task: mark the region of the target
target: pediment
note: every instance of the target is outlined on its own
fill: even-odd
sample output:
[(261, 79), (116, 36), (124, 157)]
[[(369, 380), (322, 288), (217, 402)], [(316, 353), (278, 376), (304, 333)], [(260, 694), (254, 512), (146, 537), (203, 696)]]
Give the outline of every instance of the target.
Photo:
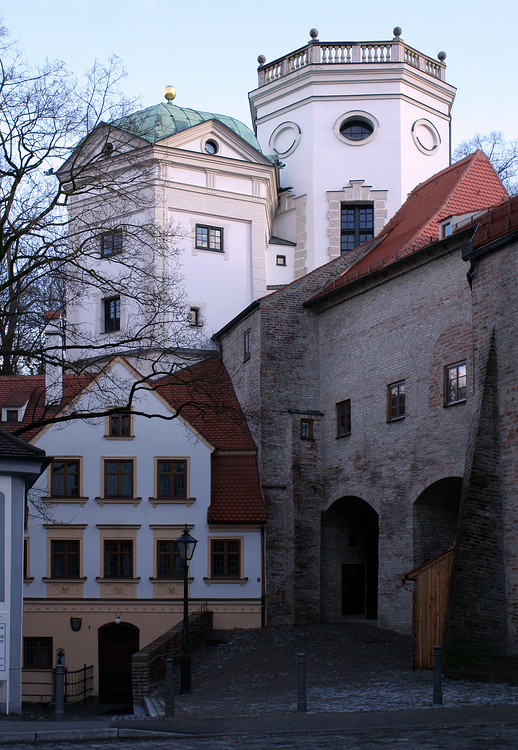
[[(156, 145), (197, 153), (206, 157), (212, 161), (222, 157), (260, 164), (272, 165), (271, 161), (254, 148), (246, 141), (221, 122), (215, 119), (203, 122), (156, 142)], [(214, 141), (217, 146), (217, 153), (208, 153), (206, 149), (207, 141)]]

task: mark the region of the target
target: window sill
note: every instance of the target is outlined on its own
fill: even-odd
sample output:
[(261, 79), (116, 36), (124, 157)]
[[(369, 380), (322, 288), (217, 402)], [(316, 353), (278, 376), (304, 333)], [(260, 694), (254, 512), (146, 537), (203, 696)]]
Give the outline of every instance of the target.
[(132, 504), (135, 508), (139, 505), (142, 499), (141, 497), (117, 498), (107, 498), (95, 497), (95, 501), (102, 507), (106, 504)]
[(444, 404), (444, 408), (449, 408), (453, 406), (457, 406), (462, 404), (466, 404), (467, 400), (468, 399), (461, 399), (461, 400), (449, 402)]
[(165, 498), (149, 497), (149, 502), (155, 507), (162, 504), (174, 504), (187, 505), (189, 508), (196, 500), (196, 498)]
[(400, 422), (406, 419), (406, 415), (402, 415), (404, 416), (397, 417), (387, 420), (387, 424), (395, 423), (396, 422)]
[[(158, 578), (154, 577), (150, 577), (149, 580), (153, 583), (172, 583), (183, 584), (184, 580), (183, 576), (177, 577), (160, 577)], [(192, 583), (195, 578), (191, 576), (187, 578), (188, 583)]]
[(335, 436), (335, 439), (341, 439), (346, 437), (350, 437), (352, 433), (351, 432), (348, 432), (338, 435)]
[(107, 584), (118, 583), (131, 583), (135, 584), (140, 582), (140, 577), (135, 578), (131, 577), (96, 577), (96, 582), (101, 583)]
[(135, 436), (134, 435), (126, 436), (125, 436), (104, 435), (104, 439), (112, 441), (129, 441), (133, 440)]
[(84, 583), (87, 579), (87, 576), (82, 577), (42, 577), (43, 582), (48, 583), (61, 584), (80, 583)]
[(243, 358), (243, 362), (246, 362), (250, 360), (251, 359), (251, 355), (250, 354), (248, 355)]
[(34, 579), (34, 577), (25, 577), (24, 579), (24, 583), (28, 585), (30, 585)]
[(88, 500), (90, 497), (61, 497), (50, 496), (42, 498), (42, 499), (46, 506), (57, 504), (80, 504), (82, 508)]
[(247, 577), (243, 578), (210, 578), (204, 577), (203, 580), (209, 588), (212, 584), (238, 584), (242, 587), (247, 583), (248, 579)]
[(217, 253), (222, 255), (226, 254), (224, 249), (219, 249), (206, 247), (202, 247), (195, 245), (195, 250), (199, 250), (213, 253)]

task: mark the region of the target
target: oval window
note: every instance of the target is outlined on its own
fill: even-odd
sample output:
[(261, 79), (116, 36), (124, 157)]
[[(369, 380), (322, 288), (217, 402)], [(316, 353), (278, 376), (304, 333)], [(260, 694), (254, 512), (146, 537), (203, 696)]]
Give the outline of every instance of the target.
[(213, 140), (207, 140), (204, 145), (204, 149), (207, 153), (212, 155), (217, 153), (219, 149), (218, 146), (217, 142)]
[(371, 123), (367, 121), (356, 119), (352, 119), (344, 122), (340, 128), (340, 133), (349, 140), (356, 141), (364, 140), (373, 134), (374, 129)]

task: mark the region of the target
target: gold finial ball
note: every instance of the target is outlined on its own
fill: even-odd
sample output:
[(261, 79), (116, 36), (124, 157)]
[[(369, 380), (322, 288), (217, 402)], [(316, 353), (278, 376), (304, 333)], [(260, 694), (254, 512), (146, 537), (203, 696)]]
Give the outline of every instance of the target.
[(165, 99), (169, 102), (175, 99), (176, 97), (176, 91), (174, 87), (171, 85), (169, 85), (165, 87), (164, 91), (164, 95)]

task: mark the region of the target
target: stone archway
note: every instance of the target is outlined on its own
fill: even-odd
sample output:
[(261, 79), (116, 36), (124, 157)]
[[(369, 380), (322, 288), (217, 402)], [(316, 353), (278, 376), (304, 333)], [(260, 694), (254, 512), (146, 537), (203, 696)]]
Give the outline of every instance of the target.
[(354, 496), (346, 496), (333, 503), (328, 510), (322, 513), (321, 526), (321, 617), (323, 621), (331, 621), (347, 616), (365, 617), (369, 619), (377, 619), (378, 581), (378, 514), (365, 500)]
[(99, 663), (99, 702), (107, 704), (123, 704), (130, 707), (133, 703), (132, 692), (131, 655), (139, 650), (139, 629), (128, 623), (117, 624), (109, 623), (98, 629)]
[(462, 484), (462, 478), (456, 477), (449, 477), (437, 481), (430, 485), (421, 493), (414, 503), (413, 512), (413, 548), (414, 566), (416, 567), (431, 560), (453, 546), (455, 542)]

